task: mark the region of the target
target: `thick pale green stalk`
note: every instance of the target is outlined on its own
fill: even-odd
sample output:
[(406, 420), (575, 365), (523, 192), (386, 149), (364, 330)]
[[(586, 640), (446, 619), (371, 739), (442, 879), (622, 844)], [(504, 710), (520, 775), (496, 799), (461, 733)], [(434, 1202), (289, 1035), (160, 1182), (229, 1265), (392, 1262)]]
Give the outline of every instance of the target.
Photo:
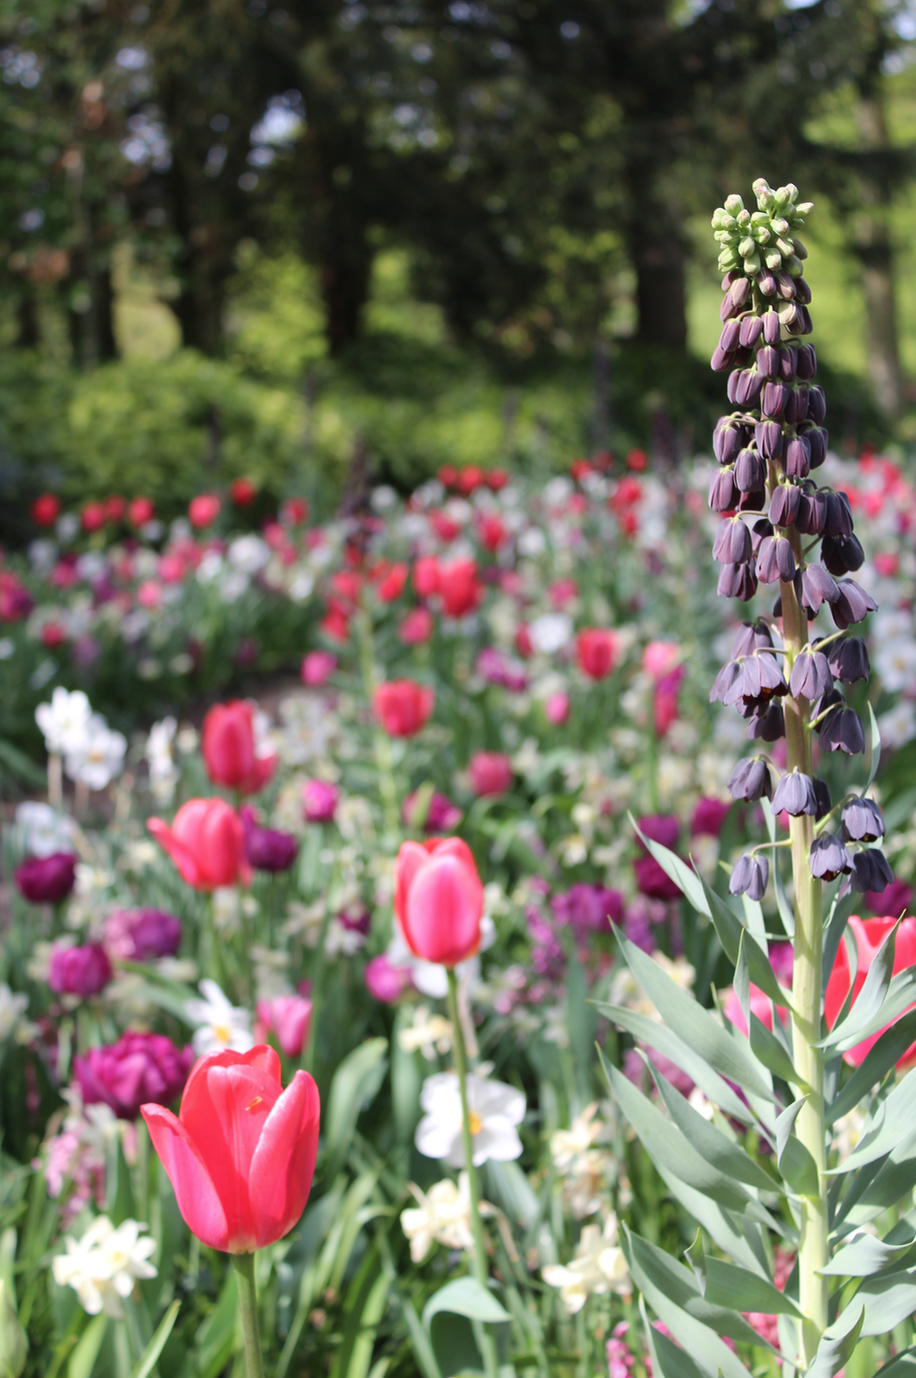
[(246, 1364), (247, 1378), (264, 1378), (264, 1368), (260, 1341), (254, 1266), (255, 1257), (253, 1253), (232, 1255), (236, 1276)]
[[(459, 1009), (457, 979), (453, 968), (448, 968), (448, 1006), (453, 1029), (454, 1062), (459, 1084), (462, 1110), (462, 1132), (465, 1161), (469, 1182), (471, 1226), (474, 1240), (474, 1273), (481, 1286), (488, 1287), (488, 1268), (483, 1225), (480, 1214), (480, 1193), (477, 1169), (473, 1161), (473, 1139), (467, 1093), (467, 1059)], [(498, 1361), (494, 1337), (481, 1324), (479, 1337), (488, 1378), (498, 1378)]]
[[(829, 1260), (824, 1102), (824, 1056), (814, 1045), (821, 1038), (823, 933), (822, 885), (811, 873), (809, 856), (814, 834), (814, 819), (807, 815), (790, 819), (796, 922), (793, 977), (793, 1060), (808, 1096), (794, 1124), (797, 1137), (811, 1155), (818, 1169), (818, 1195), (802, 1199), (798, 1262), (803, 1353), (806, 1365), (811, 1363), (828, 1322), (828, 1279), (819, 1274)], [(808, 701), (789, 696), (784, 699), (788, 768), (813, 776)], [(807, 617), (796, 598), (793, 584), (781, 583), (787, 681), (796, 656), (808, 642)], [(801, 554), (798, 533), (788, 530), (797, 560)]]

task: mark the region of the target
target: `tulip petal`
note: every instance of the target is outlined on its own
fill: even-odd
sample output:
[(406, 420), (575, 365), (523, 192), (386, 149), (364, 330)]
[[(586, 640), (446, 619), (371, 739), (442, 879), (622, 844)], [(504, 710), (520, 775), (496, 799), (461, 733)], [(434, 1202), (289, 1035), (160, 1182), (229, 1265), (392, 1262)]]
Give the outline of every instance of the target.
[(483, 887), (475, 868), (471, 869), (460, 857), (440, 849), (431, 856), (426, 865), (418, 870), (407, 895), (402, 920), (402, 929), (406, 942), (416, 957), (447, 966), (453, 966), (471, 957), (479, 950), (484, 899)]
[(421, 844), (408, 840), (401, 845), (395, 862), (394, 883), (395, 892), (394, 905), (396, 917), (402, 921), (407, 893), (417, 872), (429, 860), (429, 849)]
[(298, 1071), (289, 1086), (277, 1100), (263, 1126), (259, 1142), (252, 1157), (249, 1178), (249, 1191), (252, 1214), (257, 1226), (257, 1248), (264, 1247), (283, 1237), (298, 1221), (304, 1210), (310, 1189), (317, 1155), (320, 1109), (319, 1093), (313, 1078), (303, 1071)]
[(154, 1147), (174, 1188), (180, 1212), (191, 1230), (203, 1243), (213, 1248), (225, 1251), (230, 1247), (226, 1214), (211, 1176), (187, 1130), (172, 1112), (156, 1103), (140, 1107)]
[(172, 859), (185, 883), (195, 888), (203, 888), (202, 878), (196, 860), (190, 851), (177, 840), (174, 834), (163, 819), (152, 817), (147, 820), (147, 829)]
[(268, 1116), (281, 1093), (280, 1079), (263, 1070), (271, 1062), (260, 1048), (252, 1062), (245, 1062), (244, 1056), (220, 1054), (206, 1060), (202, 1070), (186, 1087), (181, 1107), (181, 1122), (198, 1148), (226, 1212), (231, 1252), (253, 1250), (257, 1227), (250, 1208), (248, 1186), (252, 1159)]

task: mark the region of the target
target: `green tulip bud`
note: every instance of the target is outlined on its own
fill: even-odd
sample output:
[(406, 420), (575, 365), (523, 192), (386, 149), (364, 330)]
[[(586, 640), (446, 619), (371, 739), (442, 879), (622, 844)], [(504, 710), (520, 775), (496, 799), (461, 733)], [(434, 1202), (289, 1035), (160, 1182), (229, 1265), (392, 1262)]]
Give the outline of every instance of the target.
[(751, 214), (751, 223), (755, 225), (766, 225), (769, 221), (769, 217), (766, 212), (758, 211)]
[(777, 238), (776, 245), (783, 257), (787, 258), (793, 256), (794, 252), (794, 244), (781, 236)]
[(762, 264), (758, 253), (755, 248), (753, 253), (744, 257), (744, 269), (748, 276), (753, 276), (760, 272)]
[(781, 216), (772, 218), (771, 224), (773, 231), (778, 235), (785, 235), (788, 231), (790, 227), (788, 221)]
[(807, 259), (808, 255), (807, 249), (798, 238), (793, 239), (794, 251), (797, 258), (801, 260)]
[(744, 210), (744, 205), (743, 200), (740, 195), (732, 194), (725, 200), (724, 209), (732, 216), (736, 216)]
[(743, 228), (750, 223), (750, 212), (743, 208), (736, 218), (737, 224)]
[(803, 265), (800, 259), (792, 254), (784, 263), (784, 268), (791, 278), (795, 278), (800, 277), (803, 273)]
[(765, 225), (755, 226), (752, 234), (757, 243), (761, 245), (765, 245), (769, 243), (771, 236), (769, 229)]
[(5, 1281), (0, 1278), (0, 1378), (19, 1378), (25, 1366), (28, 1349), (28, 1338), (18, 1318), (16, 1310)]
[(756, 251), (755, 241), (750, 237), (745, 237), (739, 243), (738, 248), (738, 252), (742, 257), (746, 257), (752, 254)]
[(722, 272), (727, 272), (737, 267), (739, 260), (733, 248), (726, 248), (719, 254), (718, 263), (718, 269)]
[(777, 247), (773, 247), (768, 250), (765, 256), (766, 265), (770, 270), (775, 272), (780, 270), (782, 266), (782, 255)]
[(805, 202), (796, 206), (795, 209), (797, 215), (806, 216), (814, 209), (814, 202)]

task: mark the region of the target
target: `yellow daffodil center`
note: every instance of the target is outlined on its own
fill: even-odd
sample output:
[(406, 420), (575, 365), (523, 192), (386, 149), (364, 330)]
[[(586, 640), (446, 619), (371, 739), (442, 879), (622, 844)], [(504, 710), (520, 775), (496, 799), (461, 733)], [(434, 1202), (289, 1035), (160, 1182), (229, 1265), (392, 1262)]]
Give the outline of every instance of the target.
[(213, 1033), (217, 1040), (224, 1044), (230, 1043), (232, 1035), (230, 1027), (226, 1024), (218, 1024), (213, 1026)]
[(483, 1122), (479, 1114), (473, 1111), (469, 1111), (469, 1128), (472, 1136), (479, 1134), (483, 1127)]

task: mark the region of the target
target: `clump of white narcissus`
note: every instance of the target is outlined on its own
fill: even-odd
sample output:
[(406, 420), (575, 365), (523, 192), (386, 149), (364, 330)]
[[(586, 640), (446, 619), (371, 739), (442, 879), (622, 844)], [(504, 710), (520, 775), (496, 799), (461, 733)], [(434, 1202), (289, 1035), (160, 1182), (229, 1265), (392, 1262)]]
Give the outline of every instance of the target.
[(548, 1285), (559, 1289), (562, 1303), (571, 1315), (580, 1311), (591, 1295), (602, 1295), (612, 1292), (628, 1297), (632, 1290), (629, 1270), (624, 1253), (617, 1243), (618, 1233), (616, 1215), (612, 1212), (608, 1217), (603, 1230), (595, 1224), (584, 1226), (576, 1254), (569, 1265), (549, 1265), (541, 1269), (543, 1279)]
[(102, 1215), (95, 1220), (78, 1241), (69, 1235), (66, 1240), (66, 1253), (56, 1256), (52, 1265), (54, 1280), (61, 1286), (69, 1286), (74, 1289), (84, 1310), (92, 1316), (102, 1312), (115, 1319), (123, 1318), (122, 1301), (130, 1296), (137, 1280), (155, 1278), (158, 1274), (156, 1267), (149, 1261), (156, 1248), (155, 1240), (141, 1234), (148, 1227), (129, 1218), (116, 1228), (107, 1216)]
[(128, 742), (123, 734), (110, 728), (104, 716), (92, 711), (87, 695), (79, 690), (71, 691), (58, 687), (53, 691), (50, 703), (40, 704), (35, 712), (36, 721), (44, 736), (46, 747), (51, 757), (62, 757), (65, 772), (70, 779), (90, 790), (102, 790), (121, 774)]

